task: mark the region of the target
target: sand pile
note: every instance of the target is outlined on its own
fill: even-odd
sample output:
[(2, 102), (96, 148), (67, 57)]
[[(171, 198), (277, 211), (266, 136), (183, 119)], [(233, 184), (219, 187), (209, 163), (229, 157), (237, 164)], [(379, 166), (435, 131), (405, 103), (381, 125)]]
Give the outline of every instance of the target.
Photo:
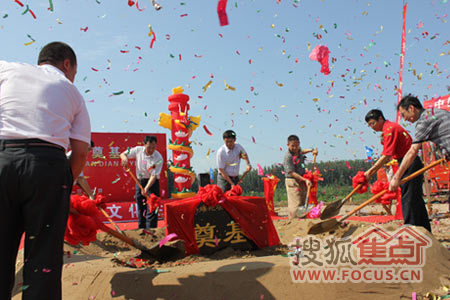
[[(423, 269), (424, 278), (420, 283), (295, 283), (291, 281), (289, 259), (286, 254), (291, 250), (287, 246), (296, 237), (304, 237), (308, 229), (317, 220), (278, 220), (274, 222), (283, 245), (255, 251), (238, 251), (228, 248), (218, 252), (211, 256), (201, 256), (193, 255), (180, 259), (162, 262), (151, 261), (144, 263), (139, 256), (140, 251), (132, 248), (120, 241), (103, 233), (99, 233), (97, 242), (81, 247), (66, 246), (65, 263), (63, 273), (63, 299), (133, 299), (137, 300), (158, 299), (326, 299), (411, 299), (411, 293), (416, 292), (420, 300), (430, 290), (439, 295), (445, 295), (444, 285), (450, 285), (450, 252), (441, 244), (450, 238), (448, 219), (442, 219), (432, 225), (434, 231), (439, 239), (417, 228), (421, 232), (428, 235), (432, 241), (431, 247), (426, 250), (426, 263)], [(351, 220), (346, 226), (337, 228), (334, 232), (321, 234), (321, 238), (332, 237), (355, 237), (364, 232), (371, 224)], [(138, 230), (126, 231), (127, 235), (150, 247), (164, 235), (163, 228), (149, 233)], [(402, 223), (398, 221), (377, 225), (387, 232), (394, 232)], [(19, 289), (17, 287), (14, 299), (20, 299)], [(20, 285), (21, 279), (16, 277), (16, 282)], [(20, 271), (20, 258), (18, 267)]]

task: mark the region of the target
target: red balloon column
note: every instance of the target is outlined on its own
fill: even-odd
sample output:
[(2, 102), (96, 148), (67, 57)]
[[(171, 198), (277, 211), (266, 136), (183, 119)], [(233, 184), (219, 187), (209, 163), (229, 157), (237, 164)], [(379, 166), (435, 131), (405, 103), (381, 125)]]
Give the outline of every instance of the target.
[(168, 148), (173, 151), (173, 160), (169, 165), (169, 169), (174, 175), (174, 183), (175, 191), (172, 192), (172, 198), (182, 198), (191, 197), (196, 194), (189, 189), (195, 180), (195, 175), (190, 164), (190, 160), (193, 155), (193, 151), (190, 145), (189, 139), (195, 129), (199, 126), (200, 120), (200, 116), (194, 117), (188, 117), (189, 105), (189, 96), (182, 93), (183, 91), (182, 87), (173, 88), (173, 94), (168, 97), (170, 115), (164, 113), (160, 113), (159, 125), (170, 130), (171, 130), (171, 138), (169, 142)]

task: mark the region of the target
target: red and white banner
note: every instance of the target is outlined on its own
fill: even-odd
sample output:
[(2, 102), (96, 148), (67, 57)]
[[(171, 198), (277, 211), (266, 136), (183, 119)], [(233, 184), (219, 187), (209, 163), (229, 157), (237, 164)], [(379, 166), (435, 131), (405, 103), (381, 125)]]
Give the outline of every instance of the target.
[[(120, 223), (123, 222), (137, 222), (137, 205), (134, 201), (132, 202), (118, 202), (106, 203), (106, 206), (105, 210), (114, 222)], [(164, 210), (165, 204), (176, 201), (180, 199), (165, 199), (161, 201), (160, 206), (158, 209), (158, 219), (163, 221), (164, 217)], [(109, 222), (102, 214), (101, 218), (103, 222)]]
[[(87, 181), (92, 189), (96, 188), (98, 193), (100, 193), (107, 197), (108, 202), (126, 202), (135, 203), (135, 184), (132, 178), (123, 170), (119, 156), (121, 152), (125, 151), (129, 148), (144, 144), (144, 139), (146, 135), (153, 135), (157, 137), (157, 151), (160, 152), (163, 158), (163, 165), (159, 181), (161, 198), (167, 198), (169, 194), (168, 192), (167, 169), (167, 152), (166, 135), (159, 133), (92, 133), (91, 137), (94, 143), (94, 147), (90, 153), (83, 171)], [(129, 164), (133, 172), (135, 172), (135, 160), (130, 159)], [(77, 186), (73, 186), (74, 192), (81, 194), (81, 189)], [(130, 207), (125, 208), (122, 208), (129, 210)], [(129, 212), (130, 216), (134, 215)]]
[(445, 110), (450, 111), (450, 93), (449, 95), (443, 96), (426, 101), (425, 100), (423, 105), (427, 110), (429, 108), (436, 108)]

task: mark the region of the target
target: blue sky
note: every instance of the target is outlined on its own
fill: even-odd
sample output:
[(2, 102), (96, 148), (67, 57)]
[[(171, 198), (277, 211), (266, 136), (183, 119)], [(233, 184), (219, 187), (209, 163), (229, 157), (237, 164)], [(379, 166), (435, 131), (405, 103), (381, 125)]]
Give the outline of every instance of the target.
[[(374, 147), (379, 152), (379, 136), (367, 127), (363, 117), (370, 108), (381, 108), (388, 119), (395, 119), (395, 87), (398, 83), (403, 2), (386, 0), (372, 1), (292, 1), (260, 0), (228, 1), (227, 10), (230, 25), (220, 27), (216, 11), (217, 1), (209, 0), (158, 1), (164, 7), (157, 12), (148, 0), (139, 0), (142, 11), (128, 5), (128, 1), (84, 0), (75, 1), (53, 0), (54, 12), (48, 11), (49, 1), (21, 1), (36, 13), (36, 20), (13, 0), (0, 3), (0, 59), (35, 63), (40, 47), (54, 40), (65, 41), (73, 47), (78, 57), (78, 75), (75, 83), (85, 98), (92, 122), (92, 130), (98, 132), (169, 132), (157, 125), (159, 112), (168, 112), (168, 98), (173, 87), (182, 86), (190, 97), (191, 115), (202, 115), (201, 125), (192, 136), (194, 153), (192, 164), (198, 173), (216, 167), (215, 152), (222, 144), (221, 134), (226, 128), (237, 131), (238, 140), (248, 152), (252, 163), (264, 166), (280, 162), (286, 150), (286, 137), (291, 134), (299, 135), (303, 147), (319, 147), (319, 160), (366, 158), (364, 146)], [(449, 93), (449, 4), (446, 0), (416, 1), (408, 1), (406, 51), (404, 71), (404, 90), (425, 99)], [(318, 44), (328, 45), (330, 52), (331, 75), (320, 74), (320, 64), (309, 59), (309, 52)], [(149, 23), (156, 34), (155, 46), (150, 50)], [(208, 136), (201, 126), (205, 124), (214, 136)], [(204, 94), (202, 88), (210, 79), (212, 83)], [(237, 90), (226, 90), (224, 81)], [(30, 40), (29, 36), (36, 42), (25, 47)], [(121, 91), (125, 92), (117, 96), (110, 95)]]

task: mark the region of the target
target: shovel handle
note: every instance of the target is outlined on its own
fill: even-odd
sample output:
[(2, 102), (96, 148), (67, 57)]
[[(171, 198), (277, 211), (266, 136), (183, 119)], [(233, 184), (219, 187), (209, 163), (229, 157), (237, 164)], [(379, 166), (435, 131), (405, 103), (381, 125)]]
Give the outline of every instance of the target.
[[(341, 219), (340, 221), (342, 221), (346, 219), (358, 211), (377, 199), (384, 195), (384, 194), (388, 192), (388, 190), (384, 190), (375, 195), (357, 207), (355, 208)], [(442, 159), (436, 161), (421, 169), (406, 177), (401, 180), (400, 184), (403, 184), (412, 179), (422, 174), (426, 171), (436, 166), (444, 161), (443, 157)]]
[(309, 204), (309, 195), (311, 187), (312, 186), (307, 186), (307, 189), (305, 202), (304, 206), (306, 210)]
[(248, 170), (244, 172), (238, 183), (239, 184), (240, 184), (244, 181), (243, 180), (250, 171), (251, 170)]
[(345, 202), (355, 194), (363, 185), (364, 184), (360, 184), (358, 185), (344, 198), (342, 202)]
[[(130, 238), (122, 233), (111, 228), (101, 223), (98, 224), (100, 230), (101, 230), (113, 236), (134, 247), (139, 250), (146, 251), (147, 249), (143, 246), (133, 239)], [(70, 213), (72, 214), (79, 215), (80, 213), (76, 210), (74, 208), (70, 208)]]
[(341, 219), (339, 221), (341, 222), (349, 217), (369, 204), (373, 202), (377, 199), (384, 195), (389, 190), (383, 190), (366, 201), (357, 207), (355, 208)]
[(142, 186), (139, 181), (138, 181), (136, 177), (131, 170), (132, 169), (127, 168), (129, 169), (126, 169), (126, 172), (130, 173), (129, 174), (135, 182), (139, 187), (141, 189), (141, 193), (144, 194), (144, 190)]
[[(144, 190), (142, 186), (136, 177), (130, 169), (129, 168), (125, 170), (125, 171), (129, 173), (129, 174), (133, 179), (140, 189), (141, 190), (141, 194), (144, 195)], [(147, 199), (148, 203), (151, 203), (149, 195), (145, 195), (146, 199)], [(157, 209), (156, 207), (155, 211)]]
[(98, 207), (98, 208), (111, 224), (115, 227), (117, 231), (122, 232), (120, 233), (124, 234), (122, 230), (118, 227), (117, 222), (116, 224), (104, 209), (100, 207)]
[[(313, 155), (312, 166), (312, 171), (314, 171), (315, 167), (316, 160), (317, 154), (318, 153), (314, 153)], [(317, 150), (316, 148), (315, 150)]]
[(117, 238), (135, 248), (139, 250), (146, 251), (147, 249), (140, 244), (138, 242), (131, 238), (103, 224), (101, 224), (100, 227), (101, 230)]

